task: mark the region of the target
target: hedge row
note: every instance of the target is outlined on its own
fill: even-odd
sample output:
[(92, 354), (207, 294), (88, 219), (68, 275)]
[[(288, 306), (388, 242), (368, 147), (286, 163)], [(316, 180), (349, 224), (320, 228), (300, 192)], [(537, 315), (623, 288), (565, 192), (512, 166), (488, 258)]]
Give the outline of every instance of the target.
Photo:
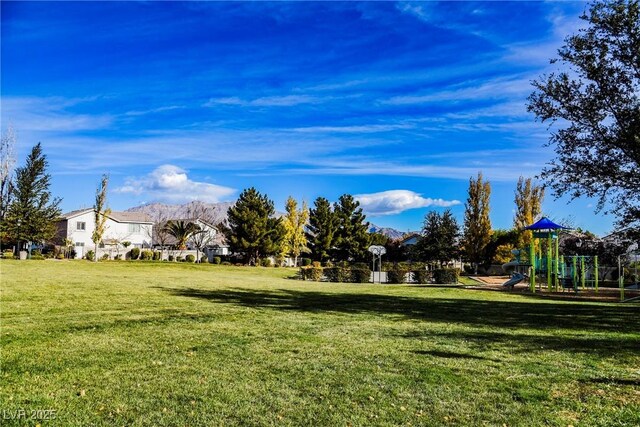
[(371, 275), (371, 270), (365, 266), (361, 265), (347, 266), (349, 265), (343, 265), (328, 267), (321, 267), (318, 262), (310, 266), (304, 266), (300, 268), (300, 276), (302, 280), (320, 281), (324, 278), (331, 282), (354, 283), (368, 283)]
[[(304, 266), (300, 268), (300, 278), (303, 280), (320, 281), (324, 278), (328, 281), (332, 282), (355, 283), (366, 283), (370, 281), (371, 270), (363, 264), (353, 266), (343, 265), (327, 267), (321, 267), (319, 263), (315, 262), (310, 266)], [(393, 264), (387, 271), (387, 283), (396, 284), (404, 283), (411, 280), (415, 283), (424, 284), (432, 282), (440, 284), (454, 284), (458, 283), (459, 273), (459, 269), (453, 268), (446, 268), (429, 271), (423, 267), (418, 269), (409, 269), (407, 265), (399, 264)]]

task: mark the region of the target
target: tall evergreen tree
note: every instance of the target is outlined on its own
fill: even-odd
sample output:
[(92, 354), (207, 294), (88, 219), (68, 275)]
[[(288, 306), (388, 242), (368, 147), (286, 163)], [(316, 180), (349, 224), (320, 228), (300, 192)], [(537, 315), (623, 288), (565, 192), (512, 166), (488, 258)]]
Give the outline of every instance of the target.
[(281, 254), (284, 256), (294, 256), (294, 265), (297, 266), (298, 258), (302, 252), (310, 250), (307, 247), (307, 239), (304, 229), (309, 217), (309, 210), (305, 202), (303, 202), (302, 208), (298, 210), (298, 205), (296, 200), (291, 196), (287, 199), (286, 206), (286, 213), (283, 219), (283, 223), (285, 234), (281, 248)]
[(531, 178), (526, 179), (521, 176), (518, 181), (515, 193), (515, 198), (516, 210), (514, 218), (514, 227), (521, 232), (518, 244), (520, 247), (529, 245), (532, 239), (532, 232), (529, 230), (522, 230), (527, 226), (533, 224), (542, 212), (542, 203), (544, 196), (544, 187), (538, 186), (533, 183)]
[(309, 223), (307, 227), (307, 237), (308, 243), (313, 259), (317, 261), (325, 261), (331, 259), (331, 253), (334, 243), (334, 238), (336, 231), (336, 219), (328, 200), (322, 197), (318, 197), (314, 203), (314, 208), (311, 209), (309, 215)]
[(232, 251), (243, 253), (247, 262), (257, 264), (261, 257), (276, 254), (284, 237), (284, 229), (281, 218), (274, 218), (275, 212), (274, 203), (266, 195), (262, 195), (253, 187), (243, 191), (235, 204), (228, 210), (228, 225), (224, 231)]
[(369, 258), (367, 250), (370, 244), (369, 222), (367, 222), (359, 203), (350, 194), (343, 194), (334, 205), (334, 211), (337, 223), (336, 239), (335, 246), (335, 255), (336, 259), (348, 261), (363, 261)]
[(490, 209), (489, 202), (491, 187), (488, 181), (483, 182), (482, 174), (478, 173), (477, 179), (470, 178), (468, 192), (468, 196), (465, 208), (464, 229), (462, 243), (464, 252), (468, 260), (473, 264), (475, 273), (477, 274), (478, 264), (483, 260), (485, 249), (491, 239), (491, 222), (489, 216)]
[(448, 262), (455, 259), (459, 254), (458, 239), (460, 233), (458, 224), (448, 208), (441, 215), (434, 211), (429, 212), (425, 217), (421, 237), (416, 244), (415, 251), (417, 256), (421, 259), (428, 262), (437, 262), (442, 266)]
[(95, 227), (91, 237), (95, 247), (94, 256), (94, 261), (97, 261), (98, 255), (98, 245), (102, 240), (105, 230), (106, 221), (112, 210), (106, 206), (106, 201), (108, 182), (108, 176), (103, 174), (101, 181), (100, 187), (97, 189), (94, 207), (94, 215)]
[(16, 168), (13, 198), (8, 208), (4, 222), (4, 227), (8, 236), (18, 242), (18, 249), (22, 248), (28, 242), (41, 242), (52, 238), (56, 232), (55, 222), (60, 216), (61, 212), (59, 206), (61, 199), (52, 197), (49, 189), (51, 177), (46, 171), (48, 163), (42, 149), (39, 142), (32, 150), (26, 160), (25, 166)]

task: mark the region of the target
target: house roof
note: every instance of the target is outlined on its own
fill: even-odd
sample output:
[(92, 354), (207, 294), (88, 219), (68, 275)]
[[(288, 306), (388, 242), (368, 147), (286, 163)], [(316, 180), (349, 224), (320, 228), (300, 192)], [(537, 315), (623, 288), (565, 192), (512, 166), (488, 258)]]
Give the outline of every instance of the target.
[(118, 222), (125, 222), (146, 223), (153, 223), (153, 221), (147, 214), (140, 212), (111, 212), (110, 218)]
[(85, 208), (87, 209), (82, 209), (71, 211), (61, 216), (61, 219), (66, 220), (70, 219), (74, 217), (88, 212), (92, 212), (94, 208)]
[(414, 232), (411, 233), (405, 234), (400, 240), (400, 244), (403, 244), (410, 240), (414, 238), (419, 238), (421, 234)]
[[(146, 223), (153, 224), (153, 220), (146, 214), (139, 212), (116, 212), (114, 211), (108, 216), (113, 220), (117, 222), (123, 223)], [(62, 215), (61, 218), (63, 220), (68, 220), (80, 215), (90, 212), (94, 212), (94, 208), (86, 208), (88, 209), (75, 210)]]

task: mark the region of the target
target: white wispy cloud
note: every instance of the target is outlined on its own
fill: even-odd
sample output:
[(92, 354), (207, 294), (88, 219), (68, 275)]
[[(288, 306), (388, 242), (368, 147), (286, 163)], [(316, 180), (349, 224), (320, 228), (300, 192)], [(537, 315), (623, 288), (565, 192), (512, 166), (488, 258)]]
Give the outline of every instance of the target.
[(365, 213), (374, 216), (390, 215), (397, 214), (410, 209), (429, 207), (433, 206), (438, 207), (448, 207), (460, 204), (461, 202), (457, 200), (450, 200), (426, 198), (419, 194), (409, 190), (389, 190), (389, 191), (367, 194), (360, 194), (353, 196), (359, 202)]
[(172, 106), (167, 106), (150, 109), (144, 110), (135, 110), (124, 113), (127, 116), (138, 116), (150, 114), (160, 113), (162, 112), (174, 110), (186, 108), (187, 107), (176, 105), (170, 105)]
[(77, 131), (103, 129), (111, 125), (115, 118), (108, 114), (80, 114), (71, 112), (66, 109), (96, 99), (94, 98), (34, 97), (2, 97), (2, 114), (3, 118), (14, 123), (15, 128), (21, 131), (71, 132)]
[(470, 81), (458, 87), (451, 87), (447, 89), (426, 94), (422, 94), (402, 96), (395, 96), (381, 102), (384, 104), (397, 105), (402, 105), (419, 104), (433, 102), (461, 101), (470, 100), (503, 99), (511, 99), (516, 98), (524, 100), (531, 91), (530, 76), (510, 76), (507, 78), (498, 78), (491, 81), (483, 82), (478, 82)]
[(283, 107), (294, 106), (302, 104), (314, 104), (323, 102), (328, 99), (325, 97), (319, 97), (307, 95), (285, 95), (283, 96), (271, 96), (252, 99), (244, 99), (237, 97), (233, 97), (211, 98), (202, 106), (207, 107), (212, 107), (216, 105), (231, 105), (242, 106), (265, 107)]
[(134, 177), (126, 179), (125, 184), (121, 187), (114, 189), (119, 193), (128, 193), (138, 195), (144, 195), (154, 200), (164, 201), (174, 203), (180, 203), (195, 200), (214, 203), (225, 199), (234, 194), (236, 190), (232, 188), (203, 182), (194, 181), (189, 178), (185, 170), (177, 166), (167, 164), (160, 166), (144, 177)]
[(416, 126), (409, 124), (372, 124), (370, 125), (337, 126), (319, 126), (296, 128), (291, 129), (292, 131), (306, 133), (371, 133), (386, 132), (396, 130), (413, 128)]

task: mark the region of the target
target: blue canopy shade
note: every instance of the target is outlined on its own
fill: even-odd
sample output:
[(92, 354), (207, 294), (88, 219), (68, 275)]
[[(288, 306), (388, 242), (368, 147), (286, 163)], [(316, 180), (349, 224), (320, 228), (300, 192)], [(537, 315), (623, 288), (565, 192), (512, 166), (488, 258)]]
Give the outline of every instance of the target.
[(545, 217), (542, 217), (540, 220), (533, 224), (524, 228), (527, 230), (546, 230), (567, 229), (571, 229), (558, 224), (557, 224)]

